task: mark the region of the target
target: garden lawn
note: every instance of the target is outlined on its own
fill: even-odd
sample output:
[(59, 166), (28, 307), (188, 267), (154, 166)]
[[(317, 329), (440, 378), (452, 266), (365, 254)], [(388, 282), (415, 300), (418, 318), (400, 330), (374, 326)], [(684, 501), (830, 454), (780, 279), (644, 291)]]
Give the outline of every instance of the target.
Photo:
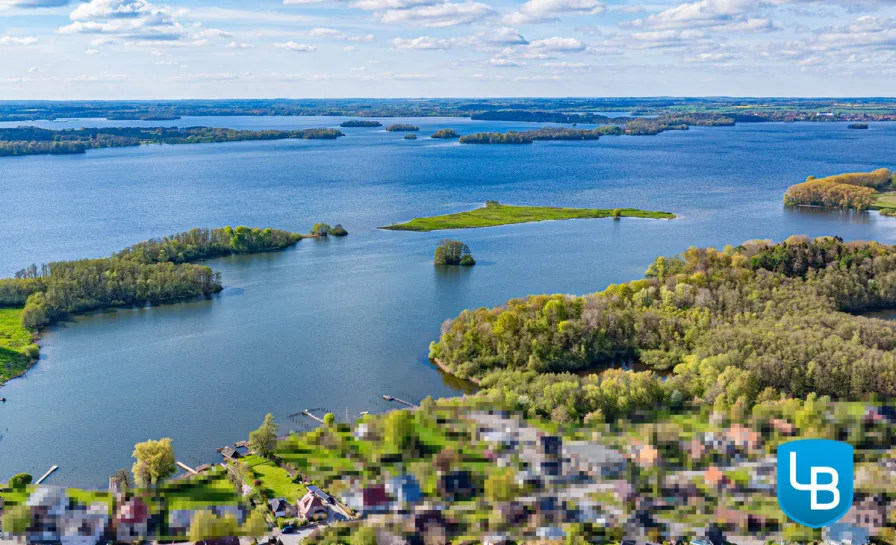
[(293, 482), (286, 470), (277, 466), (271, 461), (256, 455), (249, 455), (243, 459), (257, 479), (261, 481), (261, 488), (265, 489), (268, 498), (282, 498), (292, 503), (303, 497), (307, 491), (306, 487), (302, 484)]
[(222, 468), (216, 468), (198, 476), (166, 484), (163, 488), (163, 495), (168, 501), (168, 509), (173, 510), (186, 510), (195, 509), (217, 505), (232, 505), (240, 502), (240, 497), (237, 493), (235, 486), (229, 479), (226, 470)]

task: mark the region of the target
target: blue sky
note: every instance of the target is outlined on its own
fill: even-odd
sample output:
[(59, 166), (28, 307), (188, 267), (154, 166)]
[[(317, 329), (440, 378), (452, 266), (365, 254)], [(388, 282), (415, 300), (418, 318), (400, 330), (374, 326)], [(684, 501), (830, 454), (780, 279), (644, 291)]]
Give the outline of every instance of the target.
[(896, 79), (896, 0), (646, 0), (298, 0), (262, 0), (254, 2), (223, 0), (0, 0), (0, 99), (92, 99), (278, 97), (601, 96), (714, 95), (755, 96), (892, 96)]

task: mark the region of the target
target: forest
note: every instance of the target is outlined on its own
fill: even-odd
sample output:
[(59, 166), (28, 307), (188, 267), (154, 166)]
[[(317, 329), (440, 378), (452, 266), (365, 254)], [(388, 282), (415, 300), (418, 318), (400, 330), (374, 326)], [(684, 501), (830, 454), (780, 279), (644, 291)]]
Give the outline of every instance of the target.
[(457, 132), (452, 129), (445, 128), (438, 130), (431, 135), (431, 138), (440, 139), (450, 139), (457, 138), (460, 136)]
[(146, 144), (185, 144), (227, 142), (251, 140), (306, 139), (334, 139), (345, 135), (338, 130), (325, 128), (296, 130), (262, 130), (258, 131), (203, 127), (176, 128), (154, 127), (145, 128), (133, 127), (88, 128), (56, 130), (33, 127), (0, 128), (0, 157), (7, 156), (46, 154), (71, 154), (84, 153), (88, 149), (131, 146)]
[[(535, 413), (562, 419), (602, 418), (689, 404), (749, 408), (759, 399), (771, 399), (783, 394), (804, 397), (813, 394), (855, 399), (872, 394), (896, 396), (896, 323), (855, 315), (870, 309), (896, 308), (896, 247), (866, 241), (845, 243), (840, 238), (793, 236), (783, 242), (753, 241), (719, 250), (691, 248), (677, 257), (655, 259), (641, 280), (610, 286), (602, 292), (584, 296), (540, 295), (511, 300), (499, 307), (468, 310), (443, 324), (441, 338), (432, 344), (430, 356), (459, 377), (480, 380), (483, 387), (524, 403)], [(653, 370), (638, 372), (617, 369), (624, 362), (638, 362)]]
[(392, 132), (400, 132), (415, 131), (419, 131), (419, 127), (415, 125), (407, 124), (393, 124), (386, 127), (386, 130)]
[(157, 302), (218, 292), (222, 289), (220, 274), (208, 267), (189, 263), (194, 260), (224, 255), (278, 250), (297, 243), (302, 237), (296, 234), (270, 228), (262, 229), (240, 226), (236, 228), (199, 229), (138, 243), (107, 258), (54, 262), (40, 266), (32, 265), (16, 273), (14, 278), (0, 280), (0, 306), (24, 307), (21, 319), (24, 328), (37, 330), (72, 313), (114, 306)]
[(519, 132), (511, 130), (505, 133), (489, 132), (484, 132), (461, 136), (458, 141), (463, 144), (531, 144), (534, 140), (524, 132)]
[(810, 175), (805, 182), (789, 187), (784, 195), (784, 203), (789, 206), (803, 205), (818, 206), (829, 208), (864, 210), (872, 207), (877, 199), (878, 192), (889, 189), (896, 183), (896, 175), (886, 168), (882, 168), (868, 173), (849, 173), (819, 178)]

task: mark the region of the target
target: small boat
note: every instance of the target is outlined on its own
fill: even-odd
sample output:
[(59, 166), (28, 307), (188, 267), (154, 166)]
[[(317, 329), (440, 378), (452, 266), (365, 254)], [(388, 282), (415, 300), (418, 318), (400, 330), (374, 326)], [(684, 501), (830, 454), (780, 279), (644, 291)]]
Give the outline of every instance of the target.
[(394, 400), (393, 396), (387, 395), (383, 395), (383, 399), (388, 401), (392, 401)]
[(6, 398), (4, 397), (0, 397), (0, 402), (6, 402)]

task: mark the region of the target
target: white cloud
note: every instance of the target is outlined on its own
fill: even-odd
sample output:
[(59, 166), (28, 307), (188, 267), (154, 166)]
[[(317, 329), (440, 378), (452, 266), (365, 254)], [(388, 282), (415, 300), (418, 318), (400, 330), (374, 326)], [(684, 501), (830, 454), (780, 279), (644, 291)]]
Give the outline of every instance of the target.
[(231, 41), (227, 46), (228, 48), (241, 49), (250, 49), (254, 47), (254, 45), (250, 43), (239, 42), (235, 41)]
[(529, 43), (517, 30), (506, 27), (500, 27), (493, 30), (478, 33), (474, 35), (448, 38), (441, 38), (429, 36), (423, 36), (415, 38), (396, 38), (391, 41), (392, 48), (406, 50), (442, 50), (462, 48), (472, 48), (482, 51), (494, 51), (501, 47), (517, 45), (525, 45)]
[(6, 36), (2, 36), (0, 39), (0, 46), (8, 45), (13, 46), (28, 46), (37, 43), (38, 39), (33, 37), (24, 37)]
[(506, 68), (520, 67), (525, 65), (525, 63), (505, 58), (498, 57), (494, 57), (488, 60), (491, 66)]
[(396, 38), (391, 41), (392, 47), (396, 49), (409, 50), (442, 50), (454, 47), (452, 40), (443, 38), (437, 38), (426, 36), (410, 39)]
[(572, 63), (564, 61), (565, 62), (547, 62), (542, 64), (543, 67), (557, 69), (576, 71), (584, 70), (588, 69), (592, 66), (587, 63)]
[(360, 49), (354, 46), (345, 46), (343, 49), (344, 51), (349, 52), (356, 52)]
[(274, 47), (293, 51), (298, 52), (314, 52), (318, 50), (316, 48), (307, 44), (294, 42), (295, 41), (290, 41), (283, 43), (275, 43)]
[(487, 5), (479, 2), (468, 1), (463, 3), (456, 3), (446, 2), (438, 4), (420, 6), (404, 9), (391, 9), (380, 15), (380, 22), (387, 24), (398, 24), (411, 26), (432, 27), (446, 27), (469, 24), (492, 17), (495, 13), (493, 9)]
[(348, 5), (350, 7), (368, 11), (400, 10), (412, 8), (420, 6), (437, 4), (444, 0), (355, 0)]
[(95, 55), (100, 53), (99, 50), (95, 49), (87, 49), (86, 51), (85, 49), (85, 54), (90, 55)]
[(602, 15), (606, 10), (606, 6), (598, 0), (529, 0), (516, 11), (505, 16), (502, 21), (506, 24), (513, 25), (554, 22), (559, 21), (559, 14), (570, 13), (581, 15)]
[(541, 51), (562, 52), (575, 52), (584, 50), (586, 47), (584, 43), (575, 38), (552, 37), (544, 39), (536, 40), (531, 42), (529, 47), (535, 50)]
[(370, 43), (374, 41), (376, 37), (372, 34), (358, 35), (350, 35), (338, 30), (330, 28), (317, 27), (311, 29), (308, 33), (309, 37), (324, 38), (329, 38), (339, 40)]
[(0, 0), (0, 8), (10, 7), (13, 8), (47, 8), (60, 7), (68, 4), (71, 0)]

